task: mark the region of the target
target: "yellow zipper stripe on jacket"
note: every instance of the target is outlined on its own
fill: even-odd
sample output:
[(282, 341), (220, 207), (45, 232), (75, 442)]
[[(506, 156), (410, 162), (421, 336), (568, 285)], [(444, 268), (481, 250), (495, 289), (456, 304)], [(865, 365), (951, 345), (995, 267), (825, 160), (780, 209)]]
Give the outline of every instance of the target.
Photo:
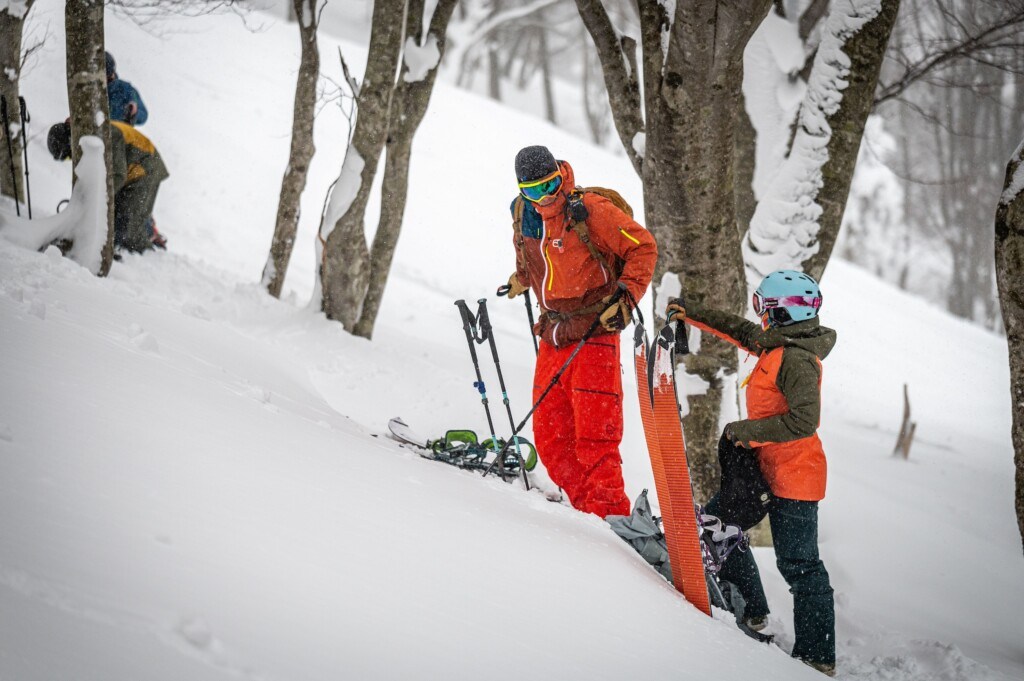
[(549, 275), (546, 290), (551, 291), (553, 287), (554, 271), (553, 263), (550, 257), (549, 252), (550, 245), (545, 245), (544, 250), (544, 256), (548, 264)]
[(631, 241), (640, 246), (640, 241), (631, 235), (624, 229), (620, 228), (619, 232)]

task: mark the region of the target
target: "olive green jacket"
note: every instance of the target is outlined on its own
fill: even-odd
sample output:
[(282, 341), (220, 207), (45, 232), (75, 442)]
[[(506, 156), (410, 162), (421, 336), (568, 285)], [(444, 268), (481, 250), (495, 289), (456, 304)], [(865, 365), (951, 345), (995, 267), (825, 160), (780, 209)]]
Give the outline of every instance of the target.
[(773, 327), (766, 330), (742, 317), (725, 312), (687, 306), (687, 317), (699, 327), (703, 327), (758, 356), (775, 348), (783, 347), (783, 360), (776, 379), (776, 385), (785, 398), (789, 408), (789, 412), (759, 419), (745, 419), (730, 425), (737, 442), (788, 442), (808, 437), (816, 432), (820, 419), (821, 402), (820, 395), (821, 361), (829, 354), (836, 342), (837, 335), (834, 330), (820, 325), (817, 318), (781, 327)]

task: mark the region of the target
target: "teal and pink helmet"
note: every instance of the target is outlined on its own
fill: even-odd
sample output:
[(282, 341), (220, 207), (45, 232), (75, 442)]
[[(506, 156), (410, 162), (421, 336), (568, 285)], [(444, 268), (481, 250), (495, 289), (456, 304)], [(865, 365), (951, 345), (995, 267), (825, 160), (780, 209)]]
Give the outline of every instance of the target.
[(766, 276), (753, 294), (753, 305), (755, 313), (760, 316), (765, 326), (784, 326), (816, 317), (821, 306), (822, 298), (818, 283), (811, 276), (795, 270), (778, 270)]

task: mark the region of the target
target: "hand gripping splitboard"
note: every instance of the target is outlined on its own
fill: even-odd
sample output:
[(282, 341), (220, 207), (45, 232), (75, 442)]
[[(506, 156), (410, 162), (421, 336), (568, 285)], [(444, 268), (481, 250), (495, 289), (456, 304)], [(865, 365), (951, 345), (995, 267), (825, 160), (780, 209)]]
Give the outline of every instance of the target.
[(710, 600), (705, 575), (690, 478), (673, 371), (675, 342), (675, 335), (671, 325), (664, 326), (649, 349), (645, 330), (639, 322), (634, 337), (634, 357), (640, 409), (662, 515), (674, 585), (691, 603), (706, 614), (711, 615)]

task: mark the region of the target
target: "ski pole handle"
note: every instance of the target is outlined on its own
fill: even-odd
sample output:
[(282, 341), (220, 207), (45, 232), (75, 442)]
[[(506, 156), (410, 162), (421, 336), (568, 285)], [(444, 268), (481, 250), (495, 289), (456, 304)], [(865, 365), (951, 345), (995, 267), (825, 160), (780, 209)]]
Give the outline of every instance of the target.
[[(676, 321), (675, 332), (675, 350), (678, 355), (686, 355), (690, 353), (690, 349), (688, 344), (687, 329), (684, 321)], [(681, 296), (676, 298), (670, 299), (670, 304), (675, 304), (685, 309), (685, 304), (684, 300)]]
[(511, 285), (505, 284), (501, 286), (496, 290), (496, 296), (502, 297), (507, 296), (511, 289)]

